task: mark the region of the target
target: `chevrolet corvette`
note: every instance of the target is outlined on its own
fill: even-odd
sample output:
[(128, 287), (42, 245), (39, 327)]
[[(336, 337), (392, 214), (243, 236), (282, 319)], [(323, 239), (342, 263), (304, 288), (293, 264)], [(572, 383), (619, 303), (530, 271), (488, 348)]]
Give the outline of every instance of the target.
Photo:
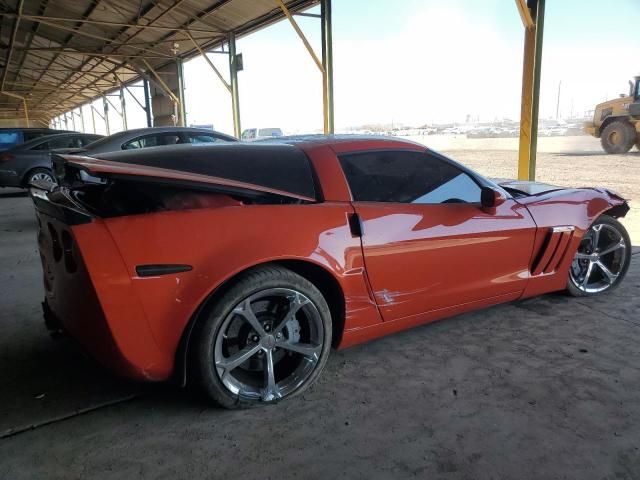
[(58, 185), (33, 182), (30, 192), (36, 208), (45, 291), (44, 312), (48, 328), (66, 331), (103, 365), (124, 376), (139, 380), (199, 383), (212, 400), (223, 407), (234, 408), (273, 403), (300, 394), (319, 377), (332, 348), (345, 348), (391, 333), (472, 310), (560, 290), (575, 296), (591, 296), (612, 290), (624, 279), (631, 257), (631, 242), (619, 219), (630, 210), (625, 199), (603, 188), (562, 188), (534, 182), (494, 182), (421, 145), (392, 138), (319, 136), (185, 148), (179, 145), (101, 154), (98, 158), (59, 155), (53, 163)]

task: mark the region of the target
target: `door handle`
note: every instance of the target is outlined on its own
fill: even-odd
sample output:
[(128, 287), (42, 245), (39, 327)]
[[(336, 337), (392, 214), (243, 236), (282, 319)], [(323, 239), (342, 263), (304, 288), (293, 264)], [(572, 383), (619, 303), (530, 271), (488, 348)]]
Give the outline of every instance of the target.
[(363, 233), (363, 229), (362, 222), (360, 216), (356, 213), (348, 214), (348, 220), (350, 231), (353, 237), (362, 237)]

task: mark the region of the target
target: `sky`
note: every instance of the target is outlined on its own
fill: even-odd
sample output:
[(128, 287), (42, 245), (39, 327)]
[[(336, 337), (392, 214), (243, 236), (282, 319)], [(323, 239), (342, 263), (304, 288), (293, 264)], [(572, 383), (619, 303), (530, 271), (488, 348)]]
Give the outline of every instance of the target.
[[(333, 0), (335, 122), (338, 130), (371, 123), (418, 125), (436, 122), (464, 122), (467, 117), (484, 121), (506, 118), (519, 120), (524, 30), (513, 0), (406, 0), (399, 2), (376, 0)], [(543, 57), (540, 113), (542, 118), (555, 118), (558, 86), (561, 80), (560, 117), (582, 115), (597, 103), (626, 91), (628, 79), (640, 73), (640, 44), (636, 29), (640, 22), (640, 0), (547, 0)], [(244, 71), (239, 73), (242, 128), (277, 126), (290, 133), (322, 129), (321, 75), (288, 22), (281, 22), (237, 41), (238, 51), (243, 53)], [(218, 129), (232, 134), (230, 97), (201, 57), (185, 64), (188, 122), (193, 123), (212, 123)], [(316, 51), (320, 54), (320, 26), (319, 19), (296, 17)], [(210, 55), (222, 72), (229, 72), (225, 55)]]
[[(407, 0), (392, 2), (381, 0), (333, 0), (334, 84), (336, 130), (341, 131), (367, 124), (386, 124), (416, 126), (432, 123), (464, 122), (469, 118), (481, 121), (519, 119), (524, 31), (514, 0)], [(559, 117), (581, 116), (600, 102), (628, 91), (627, 81), (640, 73), (640, 42), (636, 31), (640, 21), (640, 0), (547, 0), (541, 85), (540, 118), (555, 118), (560, 81)], [(281, 127), (287, 134), (322, 130), (322, 93), (321, 74), (289, 23), (284, 21), (237, 40), (237, 51), (243, 54), (244, 71), (238, 73), (242, 128)], [(233, 133), (230, 95), (203, 59), (198, 57), (184, 64), (187, 124), (213, 124), (218, 131)], [(295, 17), (320, 56), (320, 20), (315, 18)], [(145, 126), (144, 114), (132, 98), (127, 98), (128, 128)], [(210, 58), (228, 79), (227, 55), (209, 54)], [(117, 118), (113, 110), (110, 115), (112, 131), (119, 130)], [(97, 119), (98, 130), (106, 131), (103, 121)], [(319, 14), (319, 6), (308, 11)], [(142, 94), (139, 88), (133, 89), (134, 95)]]

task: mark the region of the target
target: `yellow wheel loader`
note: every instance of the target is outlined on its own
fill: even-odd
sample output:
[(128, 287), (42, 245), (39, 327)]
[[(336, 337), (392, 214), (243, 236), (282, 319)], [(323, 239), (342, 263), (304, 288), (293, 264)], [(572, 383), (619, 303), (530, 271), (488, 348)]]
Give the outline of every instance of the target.
[(609, 154), (616, 154), (627, 153), (635, 145), (640, 151), (640, 76), (636, 76), (634, 81), (630, 81), (630, 90), (629, 95), (623, 95), (619, 98), (602, 103), (596, 106), (593, 121), (585, 122), (584, 132), (601, 139), (602, 148)]

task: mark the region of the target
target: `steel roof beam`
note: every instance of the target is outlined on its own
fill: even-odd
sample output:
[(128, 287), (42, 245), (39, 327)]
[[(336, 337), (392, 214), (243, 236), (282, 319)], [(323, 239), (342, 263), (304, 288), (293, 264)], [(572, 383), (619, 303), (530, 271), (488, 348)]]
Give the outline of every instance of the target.
[(530, 29), (535, 27), (535, 23), (533, 19), (529, 9), (527, 5), (527, 0), (515, 0), (521, 19), (525, 28)]
[[(33, 42), (34, 38), (40, 25), (41, 24), (35, 23), (32, 26), (30, 34), (29, 39), (25, 44), (30, 47)], [(39, 7), (38, 12), (42, 15), (46, 10), (49, 0), (42, 0)], [(23, 54), (18, 68), (21, 69), (26, 59), (27, 54)]]
[[(199, 22), (207, 26), (217, 28), (203, 21), (231, 0), (221, 0), (175, 27), (163, 27), (168, 29), (168, 33), (159, 39), (149, 43), (150, 49), (162, 42), (169, 41), (177, 41), (175, 35), (188, 31), (195, 32), (199, 30), (192, 26)], [(123, 23), (123, 27), (112, 37), (113, 41), (117, 41), (119, 35), (131, 28), (137, 28), (136, 32), (129, 36), (127, 40), (131, 40), (145, 29), (150, 29), (154, 22), (183, 5), (186, 0), (179, 0), (148, 22), (144, 29), (139, 26), (132, 26), (133, 21), (137, 23), (157, 4), (150, 5), (130, 23)], [(134, 63), (136, 58), (129, 55), (120, 54), (111, 54), (114, 58), (123, 57), (123, 62), (117, 62), (109, 58), (109, 52), (104, 52), (105, 57), (93, 57), (100, 58), (100, 66), (105, 62), (113, 64), (113, 68), (99, 76), (93, 84), (112, 75), (120, 69), (135, 70), (143, 78), (149, 78)], [(243, 34), (273, 23), (281, 17), (276, 13), (281, 9), (276, 9), (247, 22), (237, 29), (238, 33)], [(293, 12), (303, 6), (308, 6), (310, 2), (302, 0), (289, 1), (290, 6), (289, 10)], [(205, 51), (213, 46), (223, 43), (223, 39), (217, 37), (199, 46)], [(199, 52), (195, 47), (180, 56), (182, 58), (188, 58)], [(154, 68), (165, 66), (166, 62), (154, 63)], [(80, 65), (81, 69), (88, 65), (90, 59)], [(81, 79), (86, 72), (83, 72), (76, 80)], [(71, 76), (60, 83), (62, 84), (70, 80)], [(66, 97), (65, 101), (72, 99), (74, 97)], [(203, 30), (203, 32), (212, 35), (209, 31)], [(144, 54), (139, 56), (144, 59)], [(115, 82), (113, 87), (117, 88)], [(205, 39), (195, 39), (200, 41)]]
[[(62, 26), (55, 23), (44, 20), (38, 20), (39, 23), (50, 26), (50, 27), (74, 33), (76, 35), (84, 36), (85, 37), (103, 41), (108, 42), (109, 46), (120, 47), (129, 47), (138, 50), (151, 50), (138, 47), (134, 46), (124, 43), (120, 43), (114, 44), (113, 41), (106, 37), (100, 35), (92, 34), (87, 32), (83, 32), (77, 29)], [(153, 50), (154, 53), (162, 57), (172, 58), (172, 55), (157, 51)], [(86, 23), (83, 20), (81, 23), (82, 24)]]
[[(14, 49), (15, 42), (21, 18), (24, 0), (19, 0), (17, 12), (17, 16), (15, 18), (9, 42), (7, 55), (5, 61), (5, 65), (9, 65), (11, 62), (11, 60)], [(0, 91), (3, 91), (8, 71), (6, 68), (3, 73), (1, 82), (0, 83)]]
[[(180, 29), (176, 30), (175, 28), (171, 27), (151, 25), (146, 25), (117, 22), (103, 21), (87, 19), (80, 21), (85, 24), (98, 25), (116, 27), (133, 28), (145, 30), (170, 31), (174, 32), (177, 31), (181, 33), (200, 33), (224, 35), (224, 32), (196, 28)], [(54, 22), (62, 22), (77, 23), (79, 19), (46, 16), (38, 15), (24, 15), (21, 17), (25, 20), (31, 20), (39, 22), (43, 20)], [(7, 16), (11, 16), (16, 14), (2, 14)]]
[[(109, 52), (87, 51), (77, 50), (70, 47), (61, 48), (59, 47), (32, 47), (27, 51), (35, 51), (50, 52), (58, 54), (100, 57), (129, 58), (137, 59), (135, 58), (144, 58), (165, 59), (170, 60), (176, 57), (168, 55), (147, 55), (124, 53), (113, 53)], [(16, 50), (27, 50), (17, 46)]]
[[(82, 19), (88, 18), (98, 6), (100, 4), (100, 0), (95, 0), (95, 2), (93, 3), (83, 12)], [(70, 33), (63, 41), (62, 47), (68, 45), (73, 37), (74, 36)], [(56, 61), (59, 55), (60, 54), (56, 54), (47, 65), (47, 68), (51, 67)], [(82, 25), (82, 23), (78, 22), (75, 25), (75, 30), (79, 29)], [(43, 72), (40, 78), (44, 76), (46, 72)]]
[[(164, 16), (172, 11), (186, 0), (178, 0), (176, 3), (162, 11), (162, 12), (153, 19), (149, 21), (148, 26), (153, 24)], [(155, 3), (151, 2), (145, 7), (144, 11), (138, 18), (134, 19), (139, 21), (140, 17), (146, 15), (152, 8), (156, 6)], [(123, 27), (112, 37), (112, 41), (116, 41), (118, 37), (128, 29), (128, 27)], [(102, 79), (108, 75), (113, 73), (118, 70), (118, 67), (116, 66), (107, 73), (103, 75), (100, 79)], [(139, 34), (143, 30), (139, 30), (132, 35), (128, 37), (129, 41), (132, 37), (133, 38)], [(126, 60), (119, 65), (124, 66), (127, 62)], [(87, 61), (82, 66), (86, 65)], [(68, 79), (69, 79), (73, 76), (69, 76)]]

